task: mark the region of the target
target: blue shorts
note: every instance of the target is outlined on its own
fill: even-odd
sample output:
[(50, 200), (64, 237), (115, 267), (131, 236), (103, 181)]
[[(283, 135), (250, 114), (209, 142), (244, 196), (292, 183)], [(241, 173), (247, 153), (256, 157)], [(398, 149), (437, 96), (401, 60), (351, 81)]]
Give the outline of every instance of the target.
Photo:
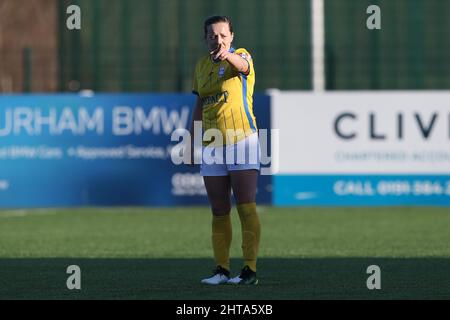
[(235, 144), (217, 147), (207, 146), (202, 148), (202, 162), (200, 168), (200, 174), (203, 176), (225, 176), (229, 175), (229, 171), (246, 170), (260, 170), (260, 146), (257, 132), (249, 136)]

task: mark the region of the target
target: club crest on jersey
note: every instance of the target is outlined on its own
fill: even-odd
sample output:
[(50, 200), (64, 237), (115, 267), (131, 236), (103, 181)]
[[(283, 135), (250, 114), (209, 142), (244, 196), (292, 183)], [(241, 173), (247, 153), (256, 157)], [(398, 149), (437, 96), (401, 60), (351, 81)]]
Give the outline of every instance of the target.
[(223, 66), (219, 68), (218, 77), (220, 78), (224, 76), (225, 72), (225, 66), (224, 68)]
[(250, 60), (251, 58), (249, 54), (243, 53), (238, 54), (244, 59)]

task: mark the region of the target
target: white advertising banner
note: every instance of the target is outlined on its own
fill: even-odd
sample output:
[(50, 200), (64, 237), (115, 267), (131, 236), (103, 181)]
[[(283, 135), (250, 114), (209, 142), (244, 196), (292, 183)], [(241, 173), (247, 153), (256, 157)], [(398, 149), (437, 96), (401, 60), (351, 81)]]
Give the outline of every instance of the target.
[[(440, 190), (431, 196), (445, 196), (446, 202), (450, 196), (450, 184), (448, 178), (450, 174), (450, 92), (411, 91), (343, 92), (317, 93), (272, 91), (272, 129), (279, 129), (278, 146), (273, 146), (278, 152), (278, 173), (275, 177), (275, 185), (283, 189), (279, 182), (291, 177), (314, 176), (326, 177), (331, 181), (340, 181), (340, 177), (353, 175), (373, 180), (385, 175), (406, 181), (413, 176), (433, 176), (432, 182), (439, 180)], [(413, 196), (414, 182), (408, 187), (403, 188), (409, 192), (405, 196)], [(301, 190), (300, 194), (313, 194), (315, 198), (319, 198), (318, 193), (310, 190)], [(331, 194), (337, 197), (336, 186), (333, 182)], [(299, 185), (292, 180), (290, 185), (291, 189)], [(275, 202), (280, 193), (275, 188)], [(329, 178), (334, 176), (337, 180)]]

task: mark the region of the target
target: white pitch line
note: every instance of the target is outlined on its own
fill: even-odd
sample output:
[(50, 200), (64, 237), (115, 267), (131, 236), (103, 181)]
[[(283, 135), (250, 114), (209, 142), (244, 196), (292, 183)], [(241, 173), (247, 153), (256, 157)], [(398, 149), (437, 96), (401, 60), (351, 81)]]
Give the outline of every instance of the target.
[(20, 217), (33, 216), (40, 215), (38, 216), (47, 215), (52, 215), (57, 213), (55, 211), (43, 210), (32, 210), (34, 211), (26, 210), (7, 210), (5, 211), (0, 211), (0, 218)]

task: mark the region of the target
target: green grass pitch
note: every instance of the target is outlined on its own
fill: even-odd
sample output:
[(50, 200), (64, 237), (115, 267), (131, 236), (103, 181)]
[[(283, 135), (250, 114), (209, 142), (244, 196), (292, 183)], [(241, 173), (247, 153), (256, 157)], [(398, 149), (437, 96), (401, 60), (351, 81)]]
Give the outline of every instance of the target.
[[(225, 285), (212, 287), (199, 284), (201, 279), (209, 274), (214, 266), (210, 238), (211, 219), (209, 209), (205, 207), (181, 208), (99, 208), (20, 210), (0, 210), (0, 299), (268, 299), (450, 299), (450, 209), (434, 207), (350, 208), (283, 208), (259, 207), (262, 227), (262, 236), (258, 266), (259, 286), (239, 287)], [(240, 245), (241, 235), (237, 213), (233, 211), (232, 275), (236, 274), (242, 266)], [(81, 269), (81, 290), (68, 290), (66, 285), (68, 265), (78, 265)], [(366, 268), (371, 265), (378, 265), (381, 270), (381, 290), (368, 290)]]

